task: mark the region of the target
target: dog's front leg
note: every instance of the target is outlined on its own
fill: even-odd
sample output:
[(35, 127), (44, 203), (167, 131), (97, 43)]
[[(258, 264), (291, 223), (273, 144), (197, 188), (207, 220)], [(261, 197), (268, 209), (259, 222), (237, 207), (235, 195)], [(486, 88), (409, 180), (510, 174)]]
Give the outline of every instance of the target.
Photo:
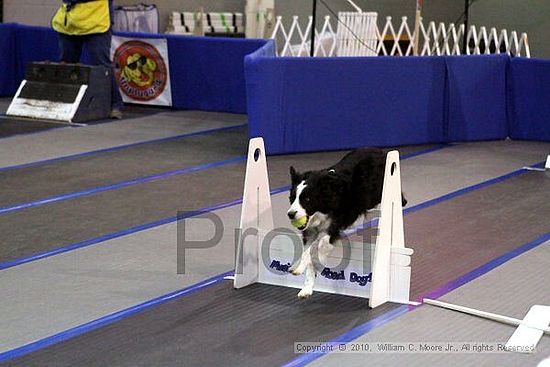
[(305, 277), (304, 286), (298, 294), (298, 298), (307, 298), (312, 295), (316, 274), (316, 266), (322, 265), (320, 266), (326, 265), (328, 256), (335, 246), (330, 241), (330, 236), (327, 234), (320, 238), (316, 246), (313, 244), (309, 246), (306, 252), (306, 257), (303, 258), (300, 264), (304, 266), (305, 270)]
[(308, 264), (308, 261), (311, 262), (311, 247), (312, 247), (310, 243), (305, 243), (304, 245), (304, 249), (302, 253), (301, 257), (297, 264), (296, 264), (289, 269), (290, 272), (294, 275), (300, 275), (304, 273)]
[(313, 235), (307, 233), (303, 233), (302, 235), (303, 251), (299, 261), (288, 270), (294, 275), (302, 275), (306, 269), (309, 260), (307, 259), (311, 257), (311, 252), (312, 244), (315, 242), (316, 236), (311, 236)]
[[(303, 287), (298, 294), (298, 297), (303, 299), (311, 296), (313, 292), (314, 283), (316, 275), (315, 269), (311, 257), (310, 252), (306, 259), (307, 262), (305, 268), (305, 279)], [(311, 249), (311, 246), (308, 248)]]

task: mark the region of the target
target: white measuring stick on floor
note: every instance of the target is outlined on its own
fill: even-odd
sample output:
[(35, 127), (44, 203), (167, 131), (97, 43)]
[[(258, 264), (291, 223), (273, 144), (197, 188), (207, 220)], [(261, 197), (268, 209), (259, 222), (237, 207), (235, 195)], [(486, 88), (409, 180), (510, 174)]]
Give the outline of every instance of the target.
[(532, 171), (536, 171), (543, 172), (550, 170), (550, 155), (548, 155), (547, 158), (544, 168), (539, 168), (526, 166), (521, 169)]
[(521, 168), (524, 170), (531, 171), (545, 172), (546, 170), (545, 168), (541, 168), (531, 167), (526, 166)]
[(423, 299), (424, 303), (468, 314), (496, 321), (502, 323), (517, 326), (516, 330), (506, 343), (505, 349), (512, 352), (529, 353), (534, 352), (538, 343), (544, 334), (550, 335), (550, 306), (536, 305), (532, 306), (523, 320), (466, 307), (429, 299)]
[(435, 300), (424, 298), (423, 303), (456, 311), (492, 320), (502, 323), (514, 326), (519, 326), (521, 325), (541, 331), (546, 334), (550, 335), (550, 327), (540, 327), (529, 322), (529, 323), (522, 320), (510, 317), (488, 312), (475, 309), (463, 306), (457, 305)]

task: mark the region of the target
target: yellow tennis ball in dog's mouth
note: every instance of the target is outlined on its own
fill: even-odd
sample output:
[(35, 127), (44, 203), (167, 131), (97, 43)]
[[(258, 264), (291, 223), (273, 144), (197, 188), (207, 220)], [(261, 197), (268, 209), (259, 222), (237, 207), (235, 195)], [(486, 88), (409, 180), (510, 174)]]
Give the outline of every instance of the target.
[(308, 216), (304, 216), (297, 219), (291, 221), (291, 224), (295, 227), (299, 229), (304, 228), (307, 224), (308, 220)]

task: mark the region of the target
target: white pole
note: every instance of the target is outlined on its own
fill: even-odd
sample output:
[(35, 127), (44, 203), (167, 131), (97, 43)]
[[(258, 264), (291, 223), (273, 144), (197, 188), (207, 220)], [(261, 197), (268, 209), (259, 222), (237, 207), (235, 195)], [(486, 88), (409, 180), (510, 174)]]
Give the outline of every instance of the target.
[(362, 13), (362, 9), (355, 4), (352, 0), (347, 0), (347, 1), (351, 6), (355, 8), (357, 12)]
[(506, 316), (500, 315), (471, 308), (452, 304), (440, 301), (424, 298), (423, 303), (468, 314), (488, 319), (502, 323), (514, 326), (518, 326), (523, 325), (533, 329), (536, 329), (542, 331), (546, 334), (550, 334), (550, 328), (541, 328), (530, 325), (526, 323), (522, 320)]
[(423, 0), (417, 0), (416, 3), (415, 23), (414, 36), (413, 52), (415, 56), (419, 55), (418, 49), (419, 45), (420, 31), (420, 25), (422, 6)]

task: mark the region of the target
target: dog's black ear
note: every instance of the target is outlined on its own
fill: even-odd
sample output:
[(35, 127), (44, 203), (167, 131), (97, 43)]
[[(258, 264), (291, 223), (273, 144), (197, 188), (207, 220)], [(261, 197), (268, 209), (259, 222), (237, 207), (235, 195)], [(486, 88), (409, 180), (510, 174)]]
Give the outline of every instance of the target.
[(290, 170), (291, 182), (294, 184), (296, 184), (300, 182), (301, 180), (301, 175), (297, 172), (293, 166), (290, 166)]

